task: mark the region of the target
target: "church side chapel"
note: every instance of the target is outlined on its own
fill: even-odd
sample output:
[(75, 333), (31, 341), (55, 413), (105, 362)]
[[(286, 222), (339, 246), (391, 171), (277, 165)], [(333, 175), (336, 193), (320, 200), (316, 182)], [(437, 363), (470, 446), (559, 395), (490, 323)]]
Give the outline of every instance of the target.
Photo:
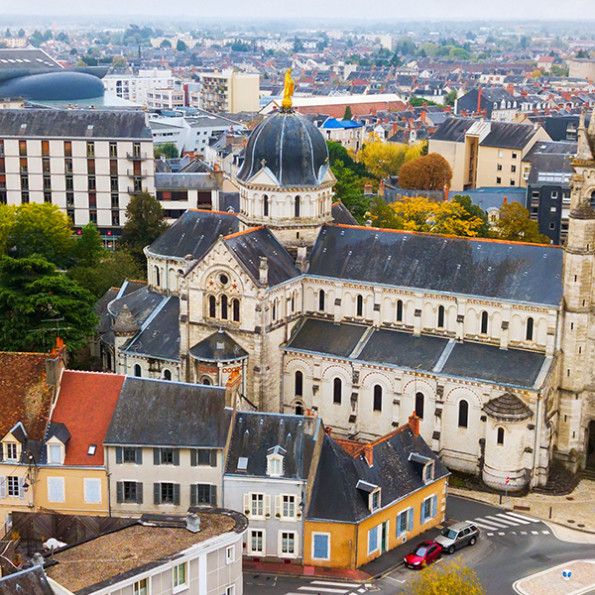
[(338, 437), (369, 441), (406, 423), (414, 410), (420, 420), (420, 434), (449, 468), (479, 475), (487, 485), (502, 489), (508, 476), (512, 491), (545, 484), (554, 456), (574, 471), (585, 465), (589, 442), (594, 440), (595, 401), (593, 375), (595, 332), (593, 286), (595, 255), (595, 116), (587, 131), (582, 117), (573, 181), (568, 245), (564, 247), (451, 237), (360, 227), (340, 203), (333, 203), (333, 183), (325, 140), (314, 125), (291, 109), (292, 81), (288, 71), (283, 108), (264, 119), (251, 133), (236, 181), (240, 195), (240, 213), (189, 210), (146, 250), (148, 284), (128, 282), (101, 298), (100, 343), (104, 366), (118, 373), (228, 387), (228, 403), (241, 409), (319, 415)]

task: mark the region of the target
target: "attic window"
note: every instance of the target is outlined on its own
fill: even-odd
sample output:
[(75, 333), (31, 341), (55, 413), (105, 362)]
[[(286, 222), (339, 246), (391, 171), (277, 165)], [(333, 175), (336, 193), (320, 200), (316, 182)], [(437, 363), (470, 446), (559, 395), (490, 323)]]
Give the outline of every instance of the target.
[(381, 493), (380, 489), (379, 487), (369, 495), (369, 508), (371, 512), (375, 512), (377, 510), (381, 507)]
[(283, 472), (283, 457), (278, 455), (275, 455), (267, 457), (267, 475), (274, 477), (278, 477), (282, 476)]
[(430, 461), (432, 462), (427, 463), (424, 468), (423, 471), (423, 481), (426, 483), (432, 481), (434, 478), (434, 461)]
[(238, 458), (237, 469), (239, 471), (247, 471), (248, 459), (248, 457), (240, 457)]
[(87, 453), (89, 457), (95, 455), (96, 451), (96, 446), (95, 444), (90, 444), (92, 445), (89, 445)]

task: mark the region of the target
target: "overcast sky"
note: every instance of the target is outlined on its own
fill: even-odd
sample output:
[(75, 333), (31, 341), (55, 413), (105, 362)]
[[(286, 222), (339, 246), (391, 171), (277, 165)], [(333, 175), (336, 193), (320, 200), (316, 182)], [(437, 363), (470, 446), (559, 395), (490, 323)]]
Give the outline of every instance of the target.
[(424, 0), (416, 3), (400, 0), (224, 0), (217, 2), (202, 0), (179, 0), (175, 2), (160, 0), (100, 0), (95, 2), (66, 0), (0, 0), (0, 15), (75, 15), (146, 16), (161, 15), (171, 18), (197, 17), (262, 18), (283, 18), (292, 17), (313, 18), (370, 19), (375, 21), (386, 19), (418, 19), (422, 18), (441, 19), (529, 19), (534, 20), (549, 19), (577, 20), (595, 19), (595, 0), (568, 0), (564, 2), (557, 0), (498, 0), (490, 2), (478, 0)]

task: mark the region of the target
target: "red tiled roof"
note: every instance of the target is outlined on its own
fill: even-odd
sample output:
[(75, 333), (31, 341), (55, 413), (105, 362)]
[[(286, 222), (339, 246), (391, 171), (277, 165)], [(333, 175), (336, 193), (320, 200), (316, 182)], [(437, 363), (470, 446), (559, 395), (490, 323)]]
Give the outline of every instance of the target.
[[(64, 465), (78, 465), (101, 466), (104, 462), (103, 449), (102, 444), (123, 384), (125, 376), (116, 374), (74, 371), (64, 371), (56, 406), (50, 421), (64, 424), (71, 436), (67, 444)], [(90, 444), (96, 444), (95, 455), (87, 455)]]
[(30, 439), (39, 440), (43, 439), (52, 402), (54, 389), (46, 383), (46, 362), (47, 354), (36, 353), (0, 352), (0, 437), (4, 437), (18, 422), (22, 422), (27, 434)]

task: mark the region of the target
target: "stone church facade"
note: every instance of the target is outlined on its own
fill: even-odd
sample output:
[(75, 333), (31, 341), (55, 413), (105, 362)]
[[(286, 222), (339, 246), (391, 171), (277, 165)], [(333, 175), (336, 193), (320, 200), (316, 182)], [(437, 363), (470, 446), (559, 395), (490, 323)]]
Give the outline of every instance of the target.
[(240, 212), (188, 211), (147, 249), (148, 284), (127, 283), (102, 298), (100, 342), (105, 368), (133, 375), (226, 386), (234, 406), (276, 412), (319, 415), (337, 435), (365, 441), (389, 432), (416, 411), (424, 439), (449, 467), (479, 475), (492, 487), (517, 489), (544, 484), (554, 456), (574, 470), (585, 465), (595, 417), (593, 370), (595, 335), (593, 284), (595, 280), (595, 161), (593, 155), (594, 117), (589, 132), (582, 125), (574, 175), (568, 246), (559, 247), (440, 236), (358, 227), (341, 203), (333, 203), (333, 177), (324, 140), (316, 128), (295, 112), (278, 112), (266, 118), (252, 133), (236, 180), (240, 190)]

